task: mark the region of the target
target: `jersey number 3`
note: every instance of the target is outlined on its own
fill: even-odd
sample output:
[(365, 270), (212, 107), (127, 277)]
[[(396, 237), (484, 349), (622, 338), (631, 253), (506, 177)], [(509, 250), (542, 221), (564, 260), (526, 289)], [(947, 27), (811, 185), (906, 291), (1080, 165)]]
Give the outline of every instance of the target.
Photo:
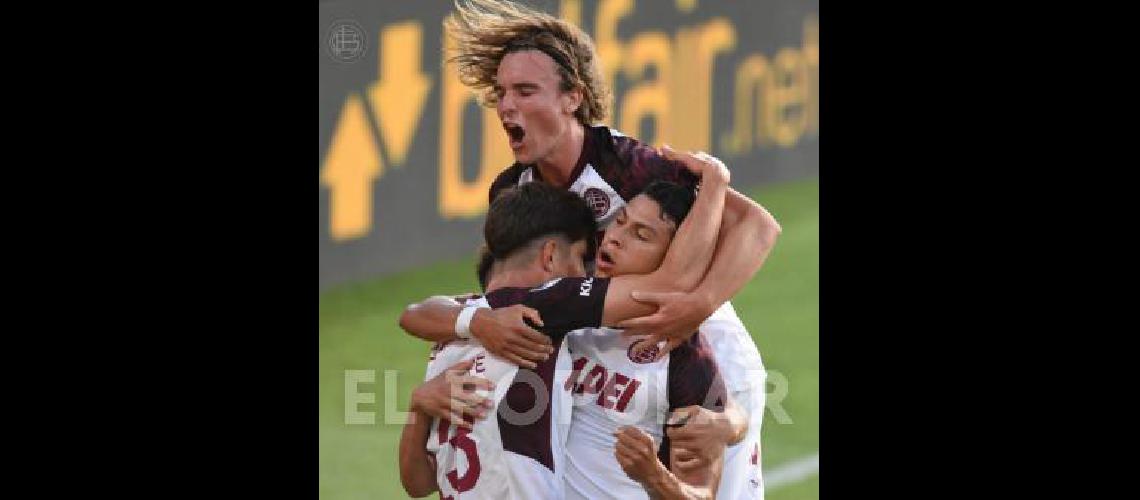
[[(449, 443), (454, 449), (463, 451), (468, 464), (467, 471), (464, 475), (460, 476), (457, 469), (447, 472), (447, 478), (454, 491), (461, 493), (471, 490), (477, 482), (481, 469), (476, 444), (469, 436), (470, 430), (453, 426), (446, 420), (440, 420), (439, 424), (438, 433), (440, 444)], [(445, 438), (453, 428), (456, 433), (449, 438)]]

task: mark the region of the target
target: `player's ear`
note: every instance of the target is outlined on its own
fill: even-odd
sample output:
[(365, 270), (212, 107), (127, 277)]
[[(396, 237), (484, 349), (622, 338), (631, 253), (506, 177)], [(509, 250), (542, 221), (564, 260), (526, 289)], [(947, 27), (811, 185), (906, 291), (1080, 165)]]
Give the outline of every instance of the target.
[(552, 273), (556, 270), (555, 261), (557, 250), (557, 242), (553, 239), (548, 239), (543, 243), (540, 255), (541, 262), (544, 272)]
[(568, 114), (572, 114), (576, 112), (581, 105), (583, 100), (583, 93), (581, 87), (562, 93), (564, 111)]

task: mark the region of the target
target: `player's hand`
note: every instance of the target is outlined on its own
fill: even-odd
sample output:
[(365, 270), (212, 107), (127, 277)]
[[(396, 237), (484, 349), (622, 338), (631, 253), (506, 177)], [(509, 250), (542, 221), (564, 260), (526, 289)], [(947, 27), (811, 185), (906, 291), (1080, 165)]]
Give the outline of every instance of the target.
[(670, 440), (670, 446), (676, 460), (671, 462), (682, 472), (706, 467), (722, 456), (732, 433), (731, 426), (721, 414), (699, 406), (695, 405), (674, 410), (670, 415), (665, 431)]
[(479, 394), (478, 390), (494, 391), (493, 383), (487, 379), (467, 374), (475, 360), (466, 360), (452, 366), (433, 378), (421, 384), (413, 391), (411, 399), (411, 410), (420, 412), (432, 417), (448, 420), (460, 427), (470, 428), (471, 424), (466, 416), (474, 420), (485, 418), (493, 406), (492, 399)]
[(538, 311), (524, 305), (517, 304), (509, 307), (494, 309), (479, 309), (473, 317), (470, 327), (472, 335), (490, 352), (521, 367), (533, 369), (538, 363), (547, 359), (555, 352), (549, 338), (526, 324), (525, 319), (529, 319), (538, 326), (544, 326)]
[(615, 443), (614, 454), (623, 470), (632, 480), (645, 484), (664, 467), (657, 458), (657, 447), (652, 437), (643, 431), (633, 426), (622, 426), (614, 434), (617, 439)]
[(658, 351), (656, 359), (660, 359), (674, 348), (689, 339), (697, 332), (698, 328), (715, 310), (710, 305), (708, 300), (695, 293), (671, 292), (646, 292), (632, 291), (632, 298), (639, 302), (656, 305), (658, 310), (650, 315), (625, 320), (614, 326), (624, 329), (623, 335), (649, 335), (646, 339), (639, 342), (635, 348), (636, 354), (640, 354), (661, 342), (665, 342), (664, 348)]
[(670, 160), (679, 162), (695, 175), (699, 177), (704, 181), (708, 181), (714, 178), (727, 184), (731, 181), (731, 173), (725, 164), (717, 158), (702, 151), (681, 153), (674, 150), (667, 144), (660, 148), (660, 154)]

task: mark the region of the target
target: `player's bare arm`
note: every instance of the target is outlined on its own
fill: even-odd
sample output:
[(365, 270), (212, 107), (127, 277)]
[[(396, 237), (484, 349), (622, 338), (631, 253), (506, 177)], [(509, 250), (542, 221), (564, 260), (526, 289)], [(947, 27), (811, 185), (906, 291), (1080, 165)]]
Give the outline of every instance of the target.
[(615, 456), (623, 470), (630, 478), (641, 484), (652, 499), (661, 500), (697, 499), (708, 500), (715, 498), (715, 492), (719, 477), (719, 468), (722, 464), (719, 460), (706, 464), (702, 467), (681, 471), (671, 471), (664, 466), (657, 457), (657, 448), (651, 436), (634, 426), (626, 426), (619, 429), (615, 436)]
[(725, 216), (718, 239), (717, 249), (708, 273), (694, 294), (707, 301), (708, 315), (738, 292), (755, 274), (762, 266), (779, 236), (781, 227), (772, 215), (763, 207), (749, 198), (730, 188), (726, 199)]
[[(442, 295), (436, 295), (414, 304), (409, 305), (399, 319), (400, 326), (408, 333), (421, 339), (433, 342), (444, 342), (456, 339), (454, 328), (456, 318), (454, 314), (450, 314), (454, 306), (459, 306), (460, 302), (453, 297)], [(450, 323), (446, 323), (450, 315)]]
[(399, 446), (399, 463), (401, 482), (406, 492), (409, 496), (417, 498), (427, 496), (438, 489), (435, 479), (435, 465), (433, 460), (426, 450), (426, 444), (429, 437), (432, 419), (426, 414), (413, 411), (408, 413), (408, 419), (403, 428)]
[[(533, 368), (553, 354), (553, 349), (550, 339), (529, 325), (527, 320), (538, 326), (542, 326), (541, 316), (536, 310), (520, 304), (498, 309), (481, 309), (475, 312), (470, 324), (471, 334), (490, 352), (524, 368)], [(463, 307), (449, 297), (435, 296), (407, 307), (400, 317), (400, 326), (409, 334), (428, 341), (443, 342), (458, 339), (454, 326)]]

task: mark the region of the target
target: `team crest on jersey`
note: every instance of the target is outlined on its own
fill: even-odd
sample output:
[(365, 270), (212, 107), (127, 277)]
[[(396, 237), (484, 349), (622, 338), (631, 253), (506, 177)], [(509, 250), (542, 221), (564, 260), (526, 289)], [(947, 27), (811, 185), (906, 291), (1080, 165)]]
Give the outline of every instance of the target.
[(602, 190), (596, 187), (592, 187), (585, 190), (582, 196), (593, 211), (596, 217), (601, 217), (608, 213), (610, 206), (610, 197)]
[(634, 348), (639, 344), (634, 342), (627, 350), (627, 356), (633, 363), (642, 364), (652, 363), (656, 358), (660, 349), (657, 345), (653, 345), (645, 349), (639, 354), (634, 352)]

